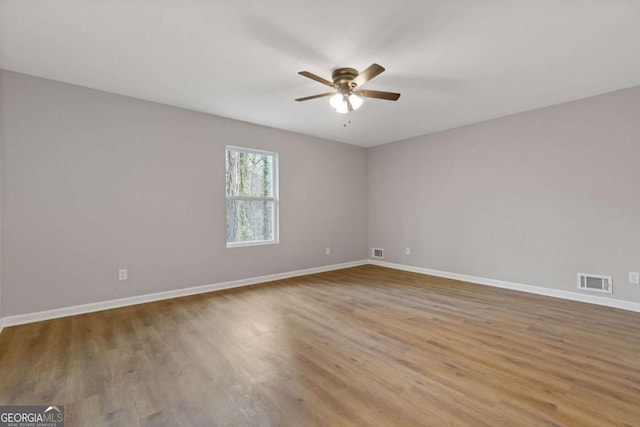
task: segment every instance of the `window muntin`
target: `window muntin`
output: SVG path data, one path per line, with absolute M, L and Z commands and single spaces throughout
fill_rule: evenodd
M 278 243 L 277 153 L 231 146 L 226 146 L 226 237 L 227 247 L 233 247 Z

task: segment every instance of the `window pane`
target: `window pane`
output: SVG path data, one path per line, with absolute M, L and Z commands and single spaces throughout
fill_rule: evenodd
M 273 197 L 273 156 L 268 154 L 262 154 L 238 151 L 231 149 L 227 149 L 226 162 L 226 196 L 233 196 L 256 197 Z
M 270 241 L 274 239 L 273 215 L 274 209 L 274 201 L 250 200 L 227 200 L 227 228 L 226 232 L 227 238 L 227 243 L 235 243 L 255 241 Z

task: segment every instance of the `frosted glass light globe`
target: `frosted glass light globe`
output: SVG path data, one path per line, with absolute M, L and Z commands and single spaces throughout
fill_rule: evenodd
M 343 102 L 343 95 L 340 93 L 336 93 L 335 95 L 331 96 L 329 100 L 330 104 L 334 109 L 338 109 L 339 107 Z
M 353 109 L 355 110 L 361 107 L 363 103 L 363 99 L 359 96 L 355 94 L 352 94 L 349 96 L 349 100 L 351 104 Z
M 343 114 L 349 113 L 348 112 L 348 106 L 346 101 L 342 101 L 336 110 L 338 113 Z

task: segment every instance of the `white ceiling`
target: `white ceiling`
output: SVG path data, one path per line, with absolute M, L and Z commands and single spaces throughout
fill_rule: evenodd
M 370 1 L 361 0 L 325 1 L 275 0 L 270 1 L 230 0 L 0 0 L 0 68 L 269 126 L 363 146 L 372 146 L 640 84 L 640 0 L 510 0 Z M 360 110 L 340 116 L 329 105 L 327 98 L 298 103 L 292 99 L 328 91 L 325 86 L 296 74 L 305 69 L 329 79 L 332 68 L 347 66 L 362 70 L 375 61 L 388 69 L 363 87 L 370 89 L 402 92 L 398 102 L 367 99 Z

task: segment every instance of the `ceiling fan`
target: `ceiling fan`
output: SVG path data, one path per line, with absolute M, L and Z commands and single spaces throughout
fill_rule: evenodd
M 375 98 L 386 100 L 396 101 L 400 97 L 399 93 L 388 92 L 360 89 L 356 89 L 386 70 L 383 67 L 375 63 L 360 73 L 355 69 L 351 68 L 337 68 L 332 73 L 332 82 L 307 71 L 302 71 L 297 73 L 335 89 L 335 91 L 296 99 L 296 101 L 304 101 L 324 97 L 331 96 L 330 103 L 337 112 L 344 114 L 350 112 L 359 108 L 363 102 L 362 97 Z

